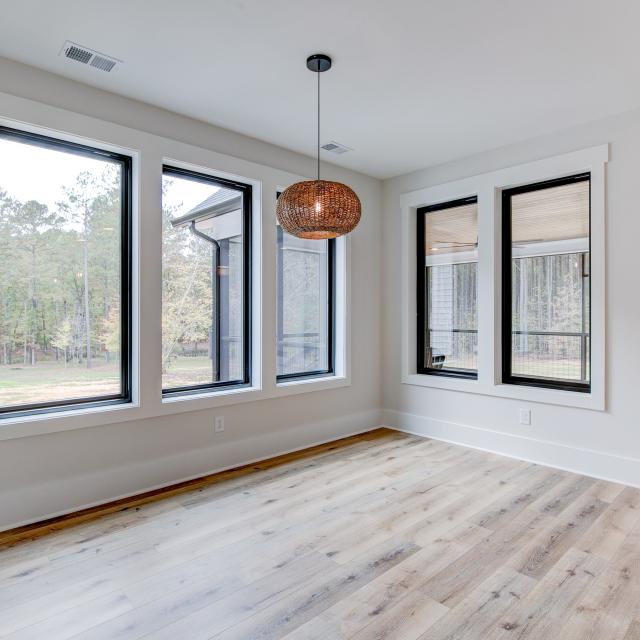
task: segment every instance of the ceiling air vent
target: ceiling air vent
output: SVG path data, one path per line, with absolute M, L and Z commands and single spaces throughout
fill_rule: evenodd
M 60 54 L 69 59 L 82 64 L 88 65 L 102 71 L 111 72 L 121 61 L 88 48 L 69 41 L 64 44 Z
M 335 141 L 331 141 L 321 146 L 321 148 L 327 151 L 337 154 L 342 154 L 354 150 Z
M 110 72 L 116 64 L 117 64 L 115 60 L 95 54 L 89 65 L 103 71 Z

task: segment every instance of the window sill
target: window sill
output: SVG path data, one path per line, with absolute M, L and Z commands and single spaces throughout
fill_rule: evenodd
M 278 396 L 283 396 L 310 392 L 320 390 L 332 389 L 350 386 L 350 380 L 346 377 L 333 374 L 328 374 L 315 377 L 281 381 L 276 384 L 276 392 Z
M 133 402 L 128 402 L 100 407 L 86 407 L 80 406 L 54 412 L 43 412 L 26 416 L 7 417 L 0 420 L 0 441 L 23 437 L 27 437 L 71 430 L 86 427 L 90 427 L 113 423 L 129 421 L 137 419 L 141 413 L 140 404 Z
M 180 412 L 184 411 L 197 410 L 203 404 L 202 408 L 206 408 L 243 402 L 251 398 L 251 394 L 257 394 L 261 392 L 260 388 L 256 386 L 246 385 L 216 390 L 214 389 L 205 389 L 200 392 L 190 392 L 170 394 L 162 397 L 162 403 L 163 407 L 171 408 L 170 413 L 175 413 L 174 407 Z M 182 405 L 185 403 L 197 407 L 193 409 L 190 407 L 186 410 Z
M 550 389 L 520 385 L 512 385 L 487 382 L 480 379 L 448 378 L 441 376 L 414 374 L 403 376 L 402 383 L 408 385 L 426 387 L 459 392 L 476 394 L 532 402 L 601 411 L 605 410 L 604 394 L 598 392 L 594 389 L 589 393 Z

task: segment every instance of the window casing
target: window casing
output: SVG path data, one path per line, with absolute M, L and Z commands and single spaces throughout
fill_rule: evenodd
M 28 276 L 29 302 L 24 305 L 24 320 L 29 315 L 37 318 L 24 329 L 23 370 L 35 372 L 46 378 L 36 365 L 61 365 L 49 386 L 40 384 L 29 393 L 40 401 L 0 401 L 0 419 L 132 402 L 132 251 L 131 236 L 132 184 L 132 157 L 123 154 L 7 127 L 0 127 L 0 144 L 7 144 L 21 154 L 31 147 L 35 154 L 29 165 L 29 171 L 41 170 L 42 165 L 50 162 L 49 189 L 58 188 L 60 200 L 54 204 L 37 202 L 41 196 L 30 193 L 14 199 L 11 184 L 0 185 L 8 190 L 0 224 L 8 235 L 5 250 L 7 260 L 13 242 L 18 252 L 31 242 L 32 273 Z M 35 215 L 29 230 L 11 220 L 19 201 Z M 4 325 L 3 368 L 13 359 L 13 345 L 8 339 Z M 11 303 L 9 287 L 5 286 L 1 295 L 5 316 Z M 25 159 L 16 158 L 15 166 L 20 168 Z M 22 277 L 16 271 L 13 282 L 18 284 Z M 49 157 L 42 157 L 41 151 L 55 152 Z M 19 241 L 23 233 L 32 240 Z M 11 267 L 20 271 L 19 260 Z M 8 379 L 11 372 L 5 372 L 3 378 Z
M 584 173 L 502 190 L 502 383 L 589 393 L 591 388 L 590 221 L 590 173 Z
M 417 373 L 431 375 L 477 379 L 477 267 L 478 263 L 477 246 L 477 196 L 457 200 L 419 208 L 417 212 L 416 238 L 417 246 Z
M 251 221 L 252 189 L 250 185 L 176 167 L 163 166 L 163 396 L 170 396 L 219 390 L 250 385 L 251 380 Z
M 399 255 L 400 277 L 397 284 L 400 289 L 401 304 L 399 310 L 401 327 L 400 370 L 402 384 L 419 387 L 424 387 L 599 411 L 606 409 L 606 252 L 605 225 L 607 204 L 606 195 L 606 169 L 609 158 L 609 145 L 604 144 L 570 152 L 409 191 L 399 196 L 401 233 Z M 502 297 L 503 263 L 502 246 L 503 192 L 514 187 L 536 184 L 563 176 L 575 176 L 589 174 L 589 258 L 588 262 L 589 336 L 589 391 L 581 393 L 552 386 L 510 384 L 504 379 L 502 337 Z M 418 209 L 434 203 L 452 201 L 476 193 L 478 200 L 478 332 L 478 378 L 474 379 L 437 375 L 424 375 L 418 371 L 416 341 L 418 314 L 416 284 L 416 216 Z M 583 242 L 576 249 L 583 252 Z
M 334 373 L 335 295 L 335 239 L 323 240 L 304 240 L 289 235 L 278 224 L 277 229 L 277 382 L 283 382 L 327 376 Z

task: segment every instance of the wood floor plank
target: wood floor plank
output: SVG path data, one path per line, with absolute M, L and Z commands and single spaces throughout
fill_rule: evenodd
M 640 640 L 640 620 L 634 620 L 629 626 L 623 639 L 624 640 Z
M 388 441 L 360 442 L 352 443 L 333 449 L 329 449 L 311 458 L 305 457 L 263 470 L 259 470 L 250 475 L 244 475 L 230 481 L 203 486 L 195 493 L 186 494 L 180 497 L 180 503 L 187 508 L 191 508 L 223 499 L 230 496 L 236 499 L 280 490 L 285 488 L 293 489 L 321 478 L 323 482 L 330 482 L 332 476 L 338 478 L 347 469 L 356 476 L 355 470 L 370 471 L 373 461 L 395 459 L 392 454 L 399 449 L 418 447 L 427 447 L 430 441 L 414 438 L 408 441 L 397 438 L 393 438 Z
M 433 489 L 423 492 L 419 488 L 399 502 L 397 506 L 392 506 L 380 513 L 377 518 L 372 514 L 372 527 L 370 535 L 363 537 L 359 528 L 352 532 L 348 531 L 340 535 L 335 536 L 318 550 L 342 565 L 366 550 L 397 535 L 401 536 L 403 531 L 423 520 L 426 514 L 444 507 L 460 498 L 462 495 L 447 485 L 441 485 Z
M 566 551 L 579 541 L 606 508 L 606 504 L 588 495 L 583 495 L 577 500 L 572 507 L 561 513 L 552 526 L 544 527 L 540 529 L 533 538 L 532 542 L 524 541 L 519 552 L 508 561 L 508 565 L 520 572 L 533 578 L 540 579 L 550 570 Z
M 88 628 L 93 627 L 118 616 L 125 611 L 131 611 L 132 607 L 124 594 L 115 593 L 103 596 L 84 604 L 81 608 L 67 610 L 4 636 L 8 640 L 41 640 L 45 638 L 49 640 L 67 640 Z
M 415 640 L 421 636 L 424 630 L 434 624 L 444 616 L 449 611 L 446 607 L 426 596 L 420 590 L 413 590 L 376 617 L 372 622 L 351 638 L 355 640 Z
M 335 564 L 332 570 L 316 572 L 307 570 L 300 575 L 294 587 L 288 590 L 272 589 L 267 597 L 260 598 L 256 604 L 241 591 L 164 628 L 161 632 L 154 634 L 154 638 L 166 640 L 183 637 L 197 640 L 215 637 L 252 639 L 281 637 L 341 599 L 419 550 L 414 544 L 394 541 L 395 544 L 376 549 L 344 566 Z M 253 590 L 249 589 L 246 594 L 251 595 Z
M 257 581 L 246 583 L 230 569 L 216 574 L 216 580 L 212 582 L 211 577 L 195 576 L 186 579 L 182 589 L 168 590 L 166 594 L 155 593 L 156 598 L 148 599 L 140 588 L 136 590 L 141 599 L 135 609 L 113 618 L 108 622 L 77 636 L 76 640 L 134 640 L 158 632 L 164 628 L 201 610 L 232 597 Z M 300 582 L 304 580 L 308 572 L 326 572 L 334 568 L 321 556 L 311 554 L 290 565 L 287 572 L 279 571 L 275 566 L 262 579 L 278 582 L 281 589 L 295 589 Z M 210 567 L 210 571 L 216 571 L 216 567 Z M 238 601 L 237 594 L 234 601 Z
M 579 640 L 606 636 L 611 640 L 623 640 L 633 620 L 640 616 L 640 601 L 638 597 L 640 586 L 640 523 L 635 526 L 618 546 L 616 552 L 606 567 L 596 578 L 594 583 L 578 602 L 572 615 L 567 622 L 564 633 L 567 640 Z M 620 507 L 629 506 L 629 499 L 635 502 L 635 489 L 630 489 L 619 495 Z
M 473 522 L 485 528 L 496 530 L 503 526 L 516 515 L 557 486 L 566 474 L 565 473 L 534 465 L 530 478 L 518 483 L 517 487 L 503 498 L 494 501 L 483 510 L 473 517 Z
M 554 566 L 537 585 L 506 614 L 499 619 L 483 636 L 483 640 L 547 640 L 551 638 L 562 637 L 559 633 L 565 626 L 568 614 L 573 608 L 580 597 L 593 583 L 605 566 L 605 561 L 571 548 Z M 609 640 L 606 635 L 597 640 Z
M 594 485 L 590 487 L 589 491 L 592 496 L 597 498 L 603 502 L 612 503 L 627 487 L 624 485 L 603 480 L 599 480 Z
M 575 501 L 578 497 L 596 484 L 595 479 L 584 476 L 578 476 L 574 474 L 569 474 L 548 493 L 542 496 L 529 506 L 532 509 L 537 509 L 549 515 L 558 515 Z
M 586 534 L 582 536 L 575 546 L 579 549 L 610 560 L 616 554 L 633 528 L 640 520 L 640 489 L 628 487 L 621 491 L 609 506 L 598 518 Z
M 0 613 L 0 639 L 8 635 L 31 625 L 53 618 L 76 607 L 82 606 L 99 598 L 119 591 L 119 584 L 112 580 L 101 578 L 80 582 L 66 588 L 51 590 L 40 597 L 24 598 Z M 0 587 L 0 597 L 3 591 Z
M 393 606 L 399 600 L 448 565 L 448 563 L 468 550 L 470 543 L 466 542 L 463 532 L 458 531 L 460 540 L 439 540 L 410 556 L 386 572 L 299 627 L 285 636 L 287 640 L 323 640 L 327 638 L 348 638 L 361 631 Z M 441 611 L 441 607 L 431 607 L 432 612 Z M 425 602 L 429 599 L 422 595 Z
M 433 440 L 381 430 L 208 477 L 157 495 L 144 496 L 52 522 L 4 535 L 0 547 L 0 635 L 1 639 L 148 640 L 274 639 L 307 640 L 394 638 L 401 640 L 640 640 L 640 490 Z
M 424 593 L 452 609 L 458 604 L 477 586 L 509 559 L 533 533 L 544 527 L 549 517 L 544 514 L 525 510 L 519 514 L 506 526 L 490 534 L 472 549 L 431 579 L 424 587 Z
M 509 610 L 534 588 L 537 582 L 530 578 L 505 567 L 500 568 L 474 589 L 435 624 L 427 628 L 419 638 L 423 640 L 475 640 L 481 638 L 500 616 L 505 614 Z

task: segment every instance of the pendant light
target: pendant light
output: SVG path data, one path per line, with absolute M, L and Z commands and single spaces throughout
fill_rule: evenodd
M 283 191 L 278 199 L 276 212 L 278 221 L 284 230 L 293 235 L 304 239 L 323 239 L 334 238 L 350 232 L 357 226 L 361 216 L 361 204 L 359 198 L 351 188 L 342 183 L 320 179 L 320 74 L 330 69 L 332 64 L 331 58 L 323 54 L 315 54 L 307 58 L 307 68 L 317 74 L 317 94 L 318 101 L 317 124 L 317 179 L 295 183 Z

